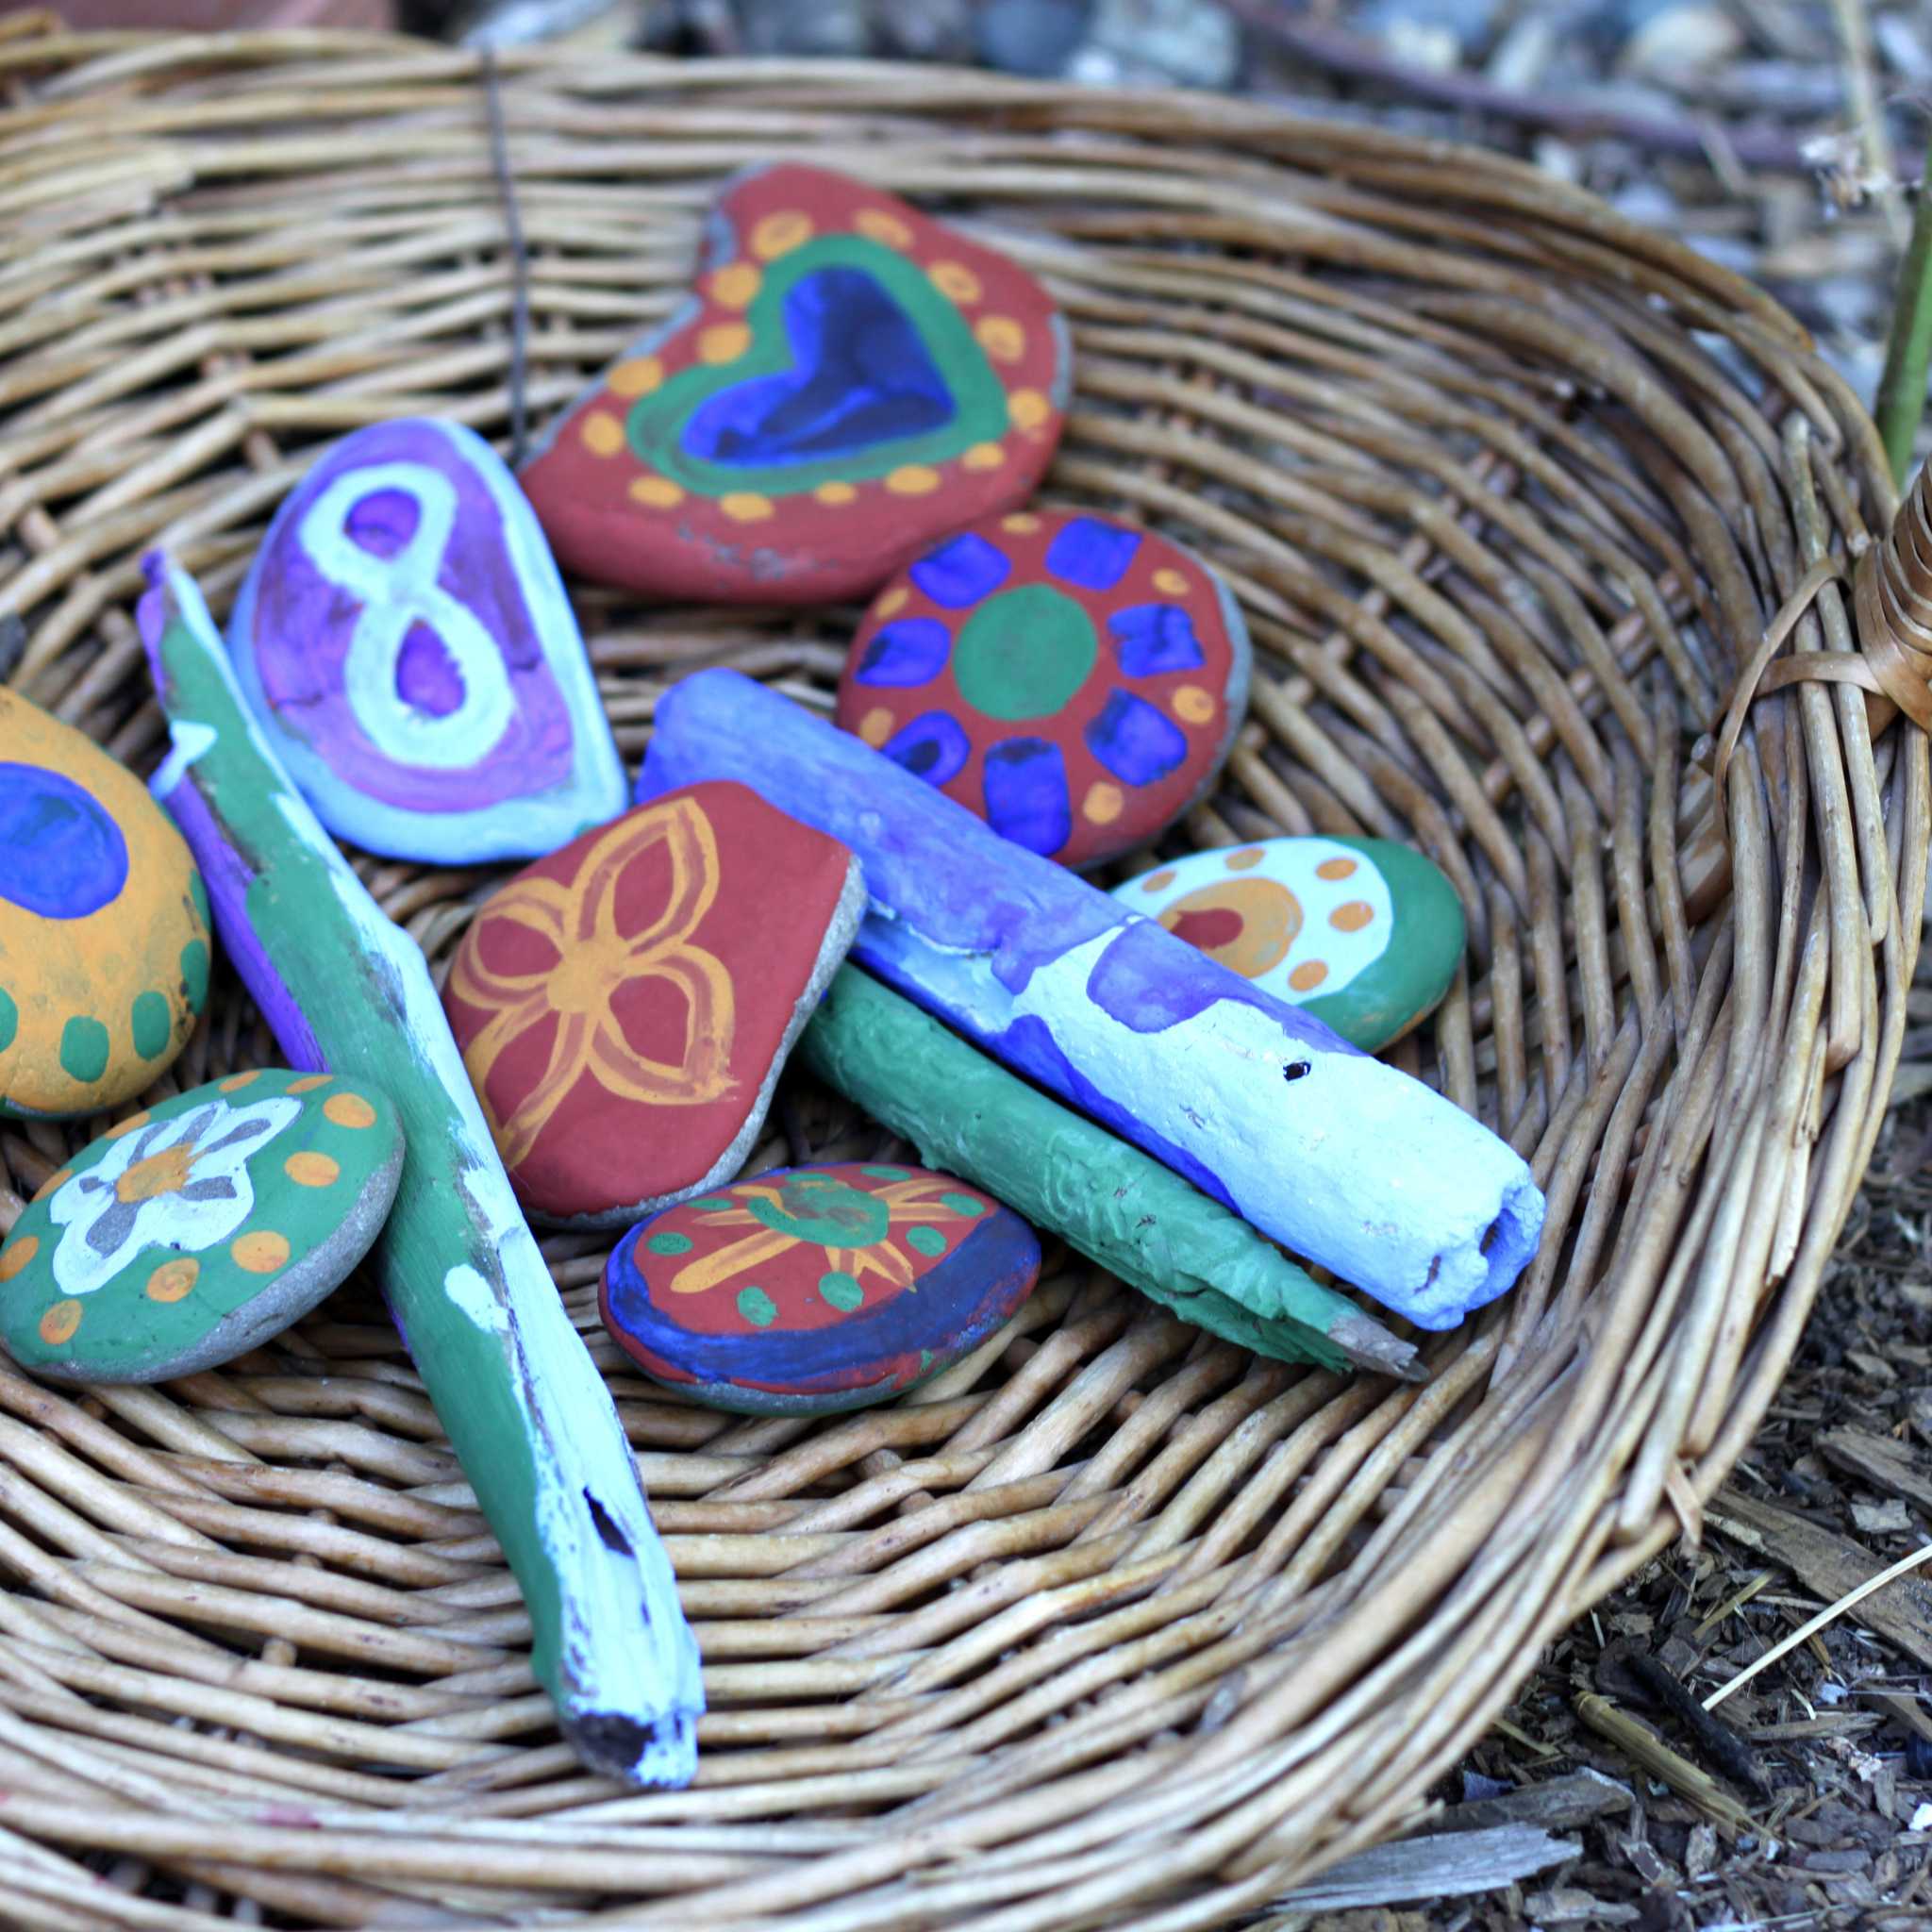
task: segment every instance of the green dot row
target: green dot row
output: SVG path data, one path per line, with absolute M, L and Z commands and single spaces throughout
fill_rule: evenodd
M 75 1015 L 67 1020 L 61 1031 L 58 1053 L 60 1067 L 75 1080 L 88 1084 L 99 1080 L 108 1069 L 112 1042 L 108 1025 L 92 1016 Z M 130 1031 L 135 1051 L 143 1059 L 154 1059 L 167 1050 L 174 1033 L 173 1012 L 164 994 L 149 989 L 135 996 L 130 1008 Z M 198 1015 L 206 1000 L 210 965 L 207 943 L 196 939 L 185 945 L 179 958 L 190 1012 Z M 4 989 L 0 989 L 0 1051 L 6 1051 L 18 1033 L 18 1004 Z

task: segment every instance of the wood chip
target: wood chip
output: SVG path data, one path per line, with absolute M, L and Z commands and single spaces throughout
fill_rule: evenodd
M 1574 1828 L 1595 1818 L 1629 1807 L 1634 1795 L 1627 1786 L 1588 1767 L 1574 1774 L 1534 1784 L 1490 1798 L 1476 1800 L 1450 1808 L 1438 1822 L 1444 1831 L 1466 1831 L 1509 1824 L 1531 1824 L 1552 1832 Z
M 1273 1903 L 1275 1909 L 1334 1910 L 1461 1896 L 1496 1890 L 1579 1857 L 1582 1847 L 1574 1840 L 1556 1838 L 1533 1825 L 1511 1824 L 1476 1831 L 1439 1833 L 1383 1845 L 1341 1862 L 1309 1884 L 1295 1889 Z
M 1748 1498 L 1728 1488 L 1719 1492 L 1706 1513 L 1712 1528 L 1790 1570 L 1827 1603 L 1848 1594 L 1889 1566 L 1858 1542 L 1814 1524 L 1790 1511 Z M 1924 1665 L 1932 1669 L 1932 1590 L 1917 1575 L 1907 1575 L 1874 1592 L 1857 1606 L 1851 1620 L 1888 1641 Z
M 1829 1462 L 1864 1482 L 1932 1512 L 1932 1473 L 1925 1472 L 1900 1441 L 1852 1429 L 1824 1431 L 1816 1440 L 1816 1447 Z

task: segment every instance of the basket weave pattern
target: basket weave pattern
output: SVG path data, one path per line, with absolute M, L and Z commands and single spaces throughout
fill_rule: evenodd
M 1255 1361 L 1062 1258 L 1010 1328 L 906 1403 L 821 1422 L 736 1420 L 683 1405 L 640 1380 L 596 1323 L 603 1241 L 546 1241 L 558 1286 L 616 1394 L 702 1644 L 710 1707 L 692 1790 L 625 1795 L 575 1767 L 528 1674 L 519 1598 L 381 1307 L 358 1281 L 269 1351 L 166 1387 L 59 1393 L 0 1371 L 0 1917 L 25 1927 L 525 1923 L 837 1930 L 1217 1926 L 1397 1826 L 1569 1620 L 1697 1520 L 1772 1396 L 1872 1148 L 1903 1026 L 1925 883 L 1926 740 L 1903 724 L 1873 741 L 1860 691 L 1805 684 L 1755 705 L 1714 811 L 1699 749 L 1771 616 L 1820 557 L 1852 558 L 1889 525 L 1894 498 L 1870 423 L 1788 317 L 1733 276 L 1514 162 L 1217 100 L 1079 92 L 943 72 L 527 56 L 507 63 L 502 93 L 531 269 L 528 405 L 536 425 L 677 298 L 717 181 L 751 160 L 801 156 L 880 180 L 1006 250 L 1046 280 L 1074 325 L 1077 394 L 1046 499 L 1153 522 L 1214 560 L 1241 595 L 1259 653 L 1252 712 L 1220 788 L 1167 849 L 1309 830 L 1411 840 L 1450 872 L 1470 919 L 1469 963 L 1436 1019 L 1392 1052 L 1529 1157 L 1551 1203 L 1545 1247 L 1513 1296 L 1428 1347 L 1420 1389 Z M 0 605 L 30 631 L 12 683 L 145 771 L 162 740 L 130 614 L 143 549 L 165 541 L 224 612 L 270 513 L 329 437 L 392 414 L 434 412 L 506 436 L 512 277 L 474 60 L 403 42 L 270 35 L 208 42 L 0 35 Z M 620 746 L 634 762 L 671 680 L 723 661 L 824 708 L 856 613 L 645 609 L 587 588 L 577 601 Z M 375 893 L 441 966 L 494 876 L 358 860 Z M 219 973 L 209 1016 L 161 1091 L 277 1057 L 233 976 Z M 0 1227 L 99 1124 L 0 1128 Z M 790 1121 L 819 1158 L 872 1157 L 878 1132 L 798 1082 Z M 1793 634 L 1798 651 L 1854 649 L 1848 598 L 1829 584 Z

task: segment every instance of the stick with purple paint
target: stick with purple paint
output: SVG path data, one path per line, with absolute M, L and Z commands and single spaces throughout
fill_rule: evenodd
M 434 1406 L 522 1589 L 534 1630 L 533 1667 L 573 1744 L 591 1768 L 633 1783 L 681 1786 L 693 1775 L 695 1722 L 704 1706 L 697 1652 L 611 1399 L 573 1326 L 510 1191 L 419 948 L 383 914 L 282 770 L 249 715 L 198 590 L 185 575 L 154 558 L 140 624 L 174 745 L 152 785 L 203 866 L 221 939 L 294 1067 L 363 1074 L 394 1096 L 408 1149 L 394 1207 L 375 1253 L 378 1275 Z

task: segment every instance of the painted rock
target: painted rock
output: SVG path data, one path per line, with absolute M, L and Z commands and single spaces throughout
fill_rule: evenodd
M 696 291 L 663 327 L 639 341 L 555 426 L 521 475 L 560 560 L 585 576 L 651 594 L 716 601 L 806 604 L 865 594 L 946 528 L 1025 501 L 1052 458 L 1071 375 L 1066 329 L 1045 291 L 1020 268 L 872 186 L 819 169 L 786 164 L 753 171 L 729 185 L 711 219 Z
M 1204 792 L 1219 770 L 1245 708 L 1250 669 L 1248 635 L 1232 594 L 1198 558 L 1163 538 L 1098 517 L 1026 511 L 981 522 L 933 547 L 876 598 L 850 650 L 838 698 L 837 722 L 974 811 L 1008 840 L 1077 869 L 1096 864 L 1154 838 Z
M 0 690 L 0 1117 L 78 1115 L 118 1105 L 148 1086 L 179 1054 L 206 1001 L 211 959 L 208 905 L 203 882 L 182 838 L 133 774 L 81 735 L 24 699 Z
M 1371 1053 L 1401 1037 L 1431 1011 L 1447 992 L 1465 944 L 1462 907 L 1449 880 L 1430 860 L 1407 846 L 1376 839 L 1290 837 L 1234 849 L 1203 851 L 1123 883 L 1113 895 L 1285 1002 L 1300 1007 L 1348 1041 Z
M 478 436 L 453 423 L 406 419 L 363 428 L 331 448 L 283 503 L 247 575 L 229 625 L 228 643 L 242 687 L 275 750 L 328 829 L 374 853 L 451 865 L 542 854 L 625 808 L 624 774 L 572 608 L 536 517 L 506 466 Z
M 1019 1215 L 955 1178 L 909 1167 L 843 1164 L 774 1170 L 657 1215 L 626 1233 L 607 1264 L 600 1304 L 606 1326 L 648 1374 L 715 1407 L 757 1413 L 829 1413 L 882 1401 L 927 1378 L 970 1351 L 1009 1318 L 1036 1284 L 1041 1259 L 1038 1239 Z
M 241 1073 L 177 1096 L 118 1124 L 48 1181 L 20 1218 L 0 1255 L 0 1341 L 18 1363 L 42 1377 L 83 1382 L 146 1382 L 193 1373 L 244 1354 L 312 1309 L 357 1264 L 379 1233 L 400 1178 L 405 1146 L 394 1107 L 378 1090 L 332 1075 L 265 1070 Z
M 696 784 L 635 809 L 526 869 L 485 904 L 456 954 L 443 993 L 449 1022 L 518 1197 L 535 1217 L 563 1225 L 613 1226 L 711 1186 L 741 1166 L 762 1124 L 780 1066 L 854 938 L 865 904 L 863 874 L 844 844 L 797 823 L 737 782 Z

